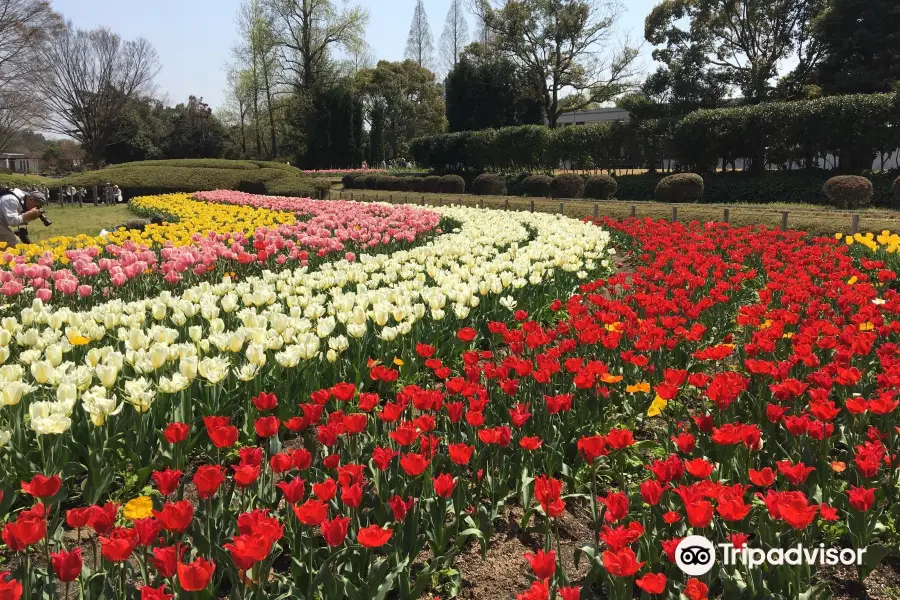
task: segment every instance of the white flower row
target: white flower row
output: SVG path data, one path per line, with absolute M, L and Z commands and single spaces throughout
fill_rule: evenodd
M 287 369 L 317 357 L 334 363 L 350 346 L 350 340 L 372 334 L 387 342 L 409 333 L 418 321 L 443 321 L 449 310 L 461 321 L 486 298 L 511 310 L 530 285 L 545 283 L 560 270 L 584 278 L 595 269 L 608 266 L 609 234 L 596 226 L 556 215 L 491 211 L 459 207 L 432 209 L 461 223 L 461 227 L 413 249 L 386 255 L 360 255 L 356 261 L 339 260 L 311 271 L 306 268 L 263 273 L 260 277 L 201 284 L 177 294 L 162 290 L 157 297 L 130 302 L 111 301 L 82 312 L 46 306 L 37 300 L 17 318 L 7 317 L 0 321 L 0 365 L 0 402 L 11 407 L 36 390 L 54 391 L 52 400 L 30 403 L 30 427 L 39 434 L 67 431 L 78 400 L 95 426 L 122 409 L 114 391 L 141 413 L 148 410 L 158 393 L 178 393 L 198 377 L 214 385 L 230 375 L 249 382 L 271 358 Z M 76 364 L 71 358 L 74 351 L 85 357 Z

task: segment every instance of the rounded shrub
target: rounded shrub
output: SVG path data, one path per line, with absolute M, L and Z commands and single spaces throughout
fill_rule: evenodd
M 506 192 L 506 179 L 501 175 L 493 173 L 483 173 L 476 177 L 472 184 L 472 193 L 476 195 L 504 195 Z
M 406 182 L 408 190 L 414 192 L 422 192 L 424 189 L 424 178 L 420 177 L 407 177 Z
M 531 197 L 547 197 L 550 193 L 552 178 L 546 175 L 530 175 L 522 181 L 521 188 L 523 195 Z
M 552 180 L 550 188 L 550 193 L 553 198 L 579 198 L 584 195 L 585 187 L 585 181 L 580 175 L 569 173 L 556 176 Z
M 441 178 L 438 176 L 428 176 L 424 178 L 423 187 L 423 191 L 427 193 L 436 193 L 440 191 L 439 186 Z
M 397 178 L 389 175 L 381 175 L 378 179 L 377 185 L 377 189 L 384 191 L 391 191 L 396 189 L 395 185 Z
M 456 194 L 461 194 L 465 193 L 465 181 L 460 175 L 445 175 L 439 179 L 438 191 L 441 193 Z
M 607 175 L 598 175 L 588 177 L 585 183 L 585 188 L 584 195 L 588 198 L 602 200 L 606 200 L 614 198 L 618 187 L 616 180 L 611 176 Z
M 892 187 L 893 192 L 894 196 L 895 206 L 900 207 L 900 175 L 895 180 Z M 898 90 L 897 95 L 898 99 L 900 99 L 900 90 Z
M 379 174 L 369 174 L 365 176 L 365 189 L 371 190 L 375 190 L 379 189 L 379 183 L 383 175 Z
M 823 192 L 829 204 L 837 208 L 851 209 L 869 206 L 873 196 L 873 186 L 871 181 L 862 176 L 846 175 L 833 177 L 826 182 L 823 187 Z
M 353 185 L 352 189 L 357 189 L 362 190 L 366 189 L 367 181 L 367 175 L 356 175 L 353 179 Z
M 241 192 L 258 195 L 266 195 L 268 192 L 267 188 L 264 182 L 256 180 L 241 180 L 237 186 L 237 190 Z
M 656 201 L 660 202 L 677 203 L 699 202 L 703 196 L 704 188 L 704 182 L 702 177 L 693 173 L 681 173 L 668 176 L 660 180 L 656 187 L 654 196 Z
M 352 174 L 345 174 L 341 179 L 344 189 L 354 189 L 354 182 L 358 175 Z

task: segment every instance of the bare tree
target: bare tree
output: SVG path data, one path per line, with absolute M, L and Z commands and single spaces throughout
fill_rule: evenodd
M 278 45 L 282 54 L 284 73 L 289 77 L 284 82 L 306 90 L 312 89 L 321 81 L 332 66 L 330 52 L 334 49 L 342 49 L 352 53 L 365 46 L 364 34 L 369 15 L 361 6 L 347 6 L 339 11 L 331 0 L 263 0 L 274 17 L 274 26 Z
M 440 43 L 441 54 L 446 70 L 450 71 L 455 67 L 463 50 L 468 42 L 468 25 L 462 5 L 462 0 L 453 0 L 447 14 L 444 29 L 441 36 Z
M 567 110 L 580 110 L 591 105 L 610 101 L 633 87 L 638 49 L 626 42 L 616 44 L 614 28 L 624 6 L 617 0 L 503 0 L 499 7 L 488 9 L 485 14 L 485 24 L 493 36 L 492 45 L 515 60 L 544 87 L 545 112 L 549 127 L 555 127 L 560 114 Z
M 123 42 L 119 36 L 104 28 L 88 31 L 75 29 L 70 22 L 53 35 L 41 53 L 47 69 L 37 83 L 47 110 L 46 126 L 53 131 L 67 135 L 81 143 L 89 159 L 100 163 L 106 146 L 120 140 L 120 120 L 128 105 L 134 98 L 153 95 L 154 90 L 153 81 L 159 69 L 157 53 L 151 44 L 144 38 Z
M 418 66 L 426 68 L 432 68 L 434 48 L 433 39 L 427 17 L 422 0 L 417 0 L 408 36 L 405 54 L 405 57 L 415 62 Z
M 0 151 L 6 151 L 19 133 L 27 128 L 38 126 L 42 111 L 42 104 L 36 96 L 34 86 L 41 76 L 45 65 L 40 59 L 42 47 L 46 44 L 48 37 L 63 25 L 61 17 L 51 9 L 49 2 L 40 0 L 0 0 Z

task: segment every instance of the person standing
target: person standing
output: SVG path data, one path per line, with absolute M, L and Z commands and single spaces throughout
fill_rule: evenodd
M 45 202 L 45 197 L 41 192 L 30 191 L 24 192 L 18 189 L 12 189 L 0 196 L 0 242 L 4 242 L 7 247 L 14 247 L 22 241 L 13 228 L 24 228 L 29 223 L 40 218 L 43 214 L 42 209 Z M 27 230 L 24 235 L 27 239 Z

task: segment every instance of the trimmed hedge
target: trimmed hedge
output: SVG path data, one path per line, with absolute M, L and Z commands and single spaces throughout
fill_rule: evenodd
M 119 186 L 125 199 L 145 195 L 225 189 L 236 190 L 241 188 L 263 194 L 284 196 L 317 197 L 330 190 L 330 181 L 304 177 L 299 169 L 286 164 L 263 161 L 235 161 L 220 159 L 189 159 L 185 160 L 143 161 L 111 166 L 101 170 L 85 172 L 52 181 L 50 188 L 70 186 L 90 188 L 108 183 Z
M 524 179 L 521 185 L 523 195 L 531 197 L 549 197 L 553 179 L 546 175 L 531 175 Z
M 586 198 L 605 200 L 611 199 L 615 197 L 618 186 L 617 181 L 611 176 L 607 175 L 589 176 L 585 183 L 585 190 L 584 194 Z
M 699 202 L 703 196 L 704 186 L 703 178 L 696 174 L 692 173 L 680 173 L 663 178 L 657 185 L 655 192 L 655 200 L 659 202 L 678 203 Z
M 424 191 L 424 177 L 408 177 L 406 178 L 408 189 L 413 192 L 420 192 Z
M 342 184 L 344 189 L 354 189 L 354 182 L 358 176 L 355 174 L 346 174 L 341 177 Z
M 491 173 L 484 173 L 475 178 L 472 184 L 472 193 L 476 195 L 505 195 L 507 186 L 506 180 L 502 175 Z
M 418 164 L 440 172 L 473 171 L 551 171 L 564 163 L 580 169 L 655 164 L 662 158 L 676 159 L 688 168 L 700 172 L 711 172 L 724 161 L 746 160 L 759 174 L 769 165 L 797 165 L 816 168 L 814 159 L 828 155 L 838 157 L 840 171 L 858 173 L 871 169 L 877 152 L 891 152 L 900 148 L 900 97 L 899 93 L 834 96 L 808 101 L 772 102 L 749 106 L 695 111 L 678 120 L 670 119 L 633 121 L 628 123 L 605 123 L 585 126 L 549 128 L 535 125 L 437 135 L 415 139 L 410 143 L 410 152 Z
M 585 188 L 585 181 L 582 176 L 570 173 L 559 175 L 553 178 L 550 185 L 550 196 L 557 198 L 579 198 L 583 196 Z
M 873 194 L 873 183 L 864 177 L 851 175 L 849 176 L 837 176 L 830 179 L 823 185 L 823 192 L 831 205 L 837 208 L 848 209 L 870 206 Z
M 439 193 L 460 194 L 465 193 L 465 181 L 460 175 L 445 175 L 440 178 L 438 186 Z

